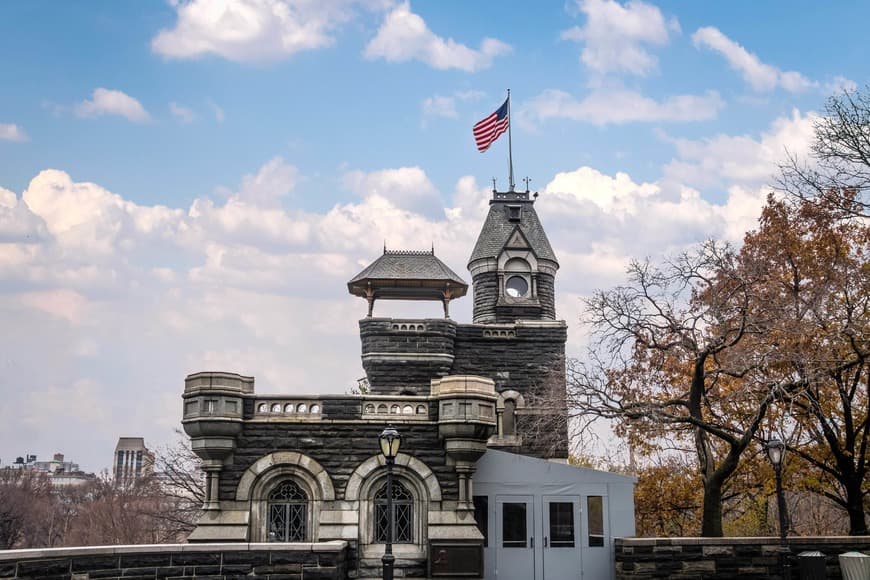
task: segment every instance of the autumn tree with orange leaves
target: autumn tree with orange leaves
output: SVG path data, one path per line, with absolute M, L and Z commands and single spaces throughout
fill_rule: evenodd
M 768 199 L 757 230 L 747 235 L 739 260 L 749 269 L 765 268 L 764 283 L 757 286 L 753 307 L 767 317 L 771 324 L 763 341 L 773 347 L 764 366 L 769 381 L 792 382 L 792 388 L 781 393 L 775 407 L 778 420 L 792 430 L 788 448 L 807 464 L 800 482 L 804 489 L 827 497 L 848 513 L 850 535 L 868 534 L 865 512 L 870 487 L 867 483 L 870 436 L 868 386 L 870 377 L 870 227 L 864 218 L 857 217 L 859 206 L 846 207 L 850 194 L 843 193 L 837 200 L 821 198 L 814 201 Z
M 772 381 L 762 372 L 766 354 L 757 350 L 768 330 L 768 320 L 751 307 L 764 272 L 742 267 L 734 250 L 726 244 L 708 242 L 657 267 L 649 261 L 631 263 L 626 284 L 612 289 L 596 292 L 586 303 L 586 318 L 593 328 L 593 348 L 587 361 L 569 367 L 569 410 L 579 418 L 602 417 L 616 422 L 618 432 L 626 436 L 634 447 L 653 446 L 669 438 L 691 449 L 702 487 L 701 536 L 723 536 L 722 505 L 726 483 L 739 467 L 741 457 L 755 442 L 771 404 L 791 386 L 789 377 Z

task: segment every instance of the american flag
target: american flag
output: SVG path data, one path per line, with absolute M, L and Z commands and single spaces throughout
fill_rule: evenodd
M 508 112 L 509 104 L 509 96 L 502 106 L 492 113 L 474 125 L 473 132 L 477 147 L 480 152 L 486 151 L 494 141 L 508 129 L 510 120 Z

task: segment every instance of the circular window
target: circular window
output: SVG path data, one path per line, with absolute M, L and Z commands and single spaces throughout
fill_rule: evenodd
M 525 278 L 521 276 L 512 276 L 506 281 L 505 290 L 508 296 L 515 298 L 524 297 L 528 292 L 529 286 Z

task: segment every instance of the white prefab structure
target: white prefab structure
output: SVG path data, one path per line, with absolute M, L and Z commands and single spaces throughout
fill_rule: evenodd
M 478 462 L 473 481 L 475 516 L 485 536 L 484 550 L 485 578 L 489 580 L 605 580 L 614 578 L 613 538 L 635 535 L 633 494 L 636 478 L 628 476 L 568 465 L 500 451 L 488 450 Z

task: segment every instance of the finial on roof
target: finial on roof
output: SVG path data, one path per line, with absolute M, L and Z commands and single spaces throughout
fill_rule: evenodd
M 529 184 L 531 180 L 527 175 L 523 180 L 525 184 L 526 187 L 525 192 L 528 193 L 529 191 Z
M 384 256 L 387 252 L 387 249 L 386 242 L 384 239 L 383 252 Z
M 494 194 L 497 190 L 496 183 L 498 182 L 494 176 L 492 179 L 493 186 L 492 191 Z

